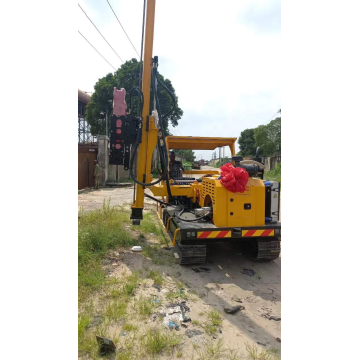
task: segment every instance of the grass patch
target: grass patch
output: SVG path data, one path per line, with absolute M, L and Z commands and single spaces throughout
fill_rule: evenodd
M 222 323 L 222 319 L 223 320 L 220 314 L 214 310 L 212 309 L 207 315 L 207 322 L 201 325 L 205 331 L 208 335 L 213 335 L 218 332 L 218 330 Z
M 141 342 L 144 349 L 147 353 L 153 355 L 157 355 L 165 351 L 170 354 L 173 350 L 177 347 L 181 340 L 181 336 L 174 333 L 167 333 L 157 330 L 151 330 L 146 333 Z
M 138 330 L 138 326 L 131 324 L 124 324 L 122 328 L 124 332 L 125 331 L 130 332 L 134 332 Z
M 150 271 L 149 275 L 147 277 L 153 280 L 156 285 L 162 286 L 164 282 L 164 280 L 161 275 L 158 271 Z
M 153 313 L 155 306 L 152 299 L 147 298 L 143 297 L 138 298 L 135 303 L 135 308 L 140 316 L 140 317 L 145 318 L 149 316 Z
M 104 313 L 105 314 L 103 314 L 110 323 L 118 321 L 123 319 L 126 317 L 127 309 L 127 302 L 119 300 L 116 300 L 112 302 L 109 302 L 105 308 Z
M 250 360 L 280 360 L 280 357 L 278 356 L 279 350 L 274 348 L 269 349 L 265 350 L 259 350 L 255 344 L 253 344 L 245 343 L 245 347 L 247 354 L 247 358 Z
M 222 323 L 222 318 L 220 314 L 219 313 L 212 309 L 208 314 L 208 319 L 211 323 L 212 325 L 216 326 L 220 326 Z
M 224 340 L 220 339 L 216 342 L 210 342 L 206 345 L 204 349 L 200 351 L 198 349 L 197 352 L 199 356 L 199 360 L 211 360 L 209 359 L 217 360 L 221 359 L 223 355 L 226 350 L 224 349 L 223 348 L 223 341 Z
M 125 228 L 125 224 L 130 221 L 128 213 L 121 208 L 110 207 L 110 202 L 104 202 L 102 210 L 93 211 L 85 214 L 81 214 L 78 223 L 78 286 L 79 300 L 82 301 L 93 291 L 100 288 L 105 283 L 105 274 L 102 268 L 102 260 L 105 256 L 108 250 L 121 246 L 128 247 L 136 244 L 129 233 Z

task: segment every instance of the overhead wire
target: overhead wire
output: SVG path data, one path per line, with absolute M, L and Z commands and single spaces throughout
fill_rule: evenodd
M 121 58 L 112 47 L 106 39 L 99 30 L 89 17 L 79 4 L 78 5 L 82 11 L 83 11 L 86 16 L 96 29 L 103 38 L 113 51 L 124 64 L 124 62 Z
M 131 44 L 135 51 L 139 57 L 140 59 L 140 56 L 130 39 L 121 23 L 118 18 L 116 14 L 110 4 L 108 0 L 107 1 L 107 2 L 109 5 L 117 20 L 122 28 L 124 32 Z
M 116 70 L 114 66 L 110 64 L 108 60 L 106 60 L 106 58 L 91 44 L 80 31 L 78 31 L 83 38 L 93 47 L 95 51 L 97 51 L 100 56 L 115 70 Z

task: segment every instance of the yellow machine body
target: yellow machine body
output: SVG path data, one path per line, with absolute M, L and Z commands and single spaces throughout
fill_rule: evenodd
M 262 180 L 254 178 L 249 178 L 245 193 L 233 193 L 227 190 L 220 182 L 217 176 L 203 178 L 202 184 L 202 190 L 200 206 L 208 206 L 211 200 L 213 211 L 213 222 L 216 227 L 232 227 L 255 226 L 265 226 L 265 187 Z

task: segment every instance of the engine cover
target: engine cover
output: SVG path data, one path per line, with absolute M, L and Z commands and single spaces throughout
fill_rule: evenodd
M 201 206 L 212 206 L 213 210 L 213 221 L 215 226 L 220 227 L 262 226 L 265 226 L 265 187 L 263 181 L 260 179 L 249 178 L 246 188 L 245 193 L 233 193 L 227 190 L 219 181 L 217 176 L 212 177 L 205 177 L 202 182 Z

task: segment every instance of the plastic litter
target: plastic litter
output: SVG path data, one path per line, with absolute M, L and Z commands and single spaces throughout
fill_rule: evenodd
M 124 336 L 128 333 L 125 331 L 121 333 L 121 336 Z
M 238 192 L 242 193 L 245 192 L 249 176 L 248 172 L 244 169 L 239 167 L 234 167 L 231 163 L 227 163 L 220 168 L 221 174 L 220 183 L 229 191 L 234 193 Z
M 240 310 L 244 310 L 245 308 L 244 306 L 240 305 L 236 306 L 235 306 L 231 308 L 226 308 L 225 306 L 224 311 L 229 314 L 234 314 Z
M 170 330 L 174 329 L 178 331 L 179 330 L 179 326 L 174 322 L 173 321 L 169 321 L 168 327 L 169 325 Z
M 133 246 L 131 250 L 134 252 L 141 252 L 142 251 L 142 247 L 140 246 Z

